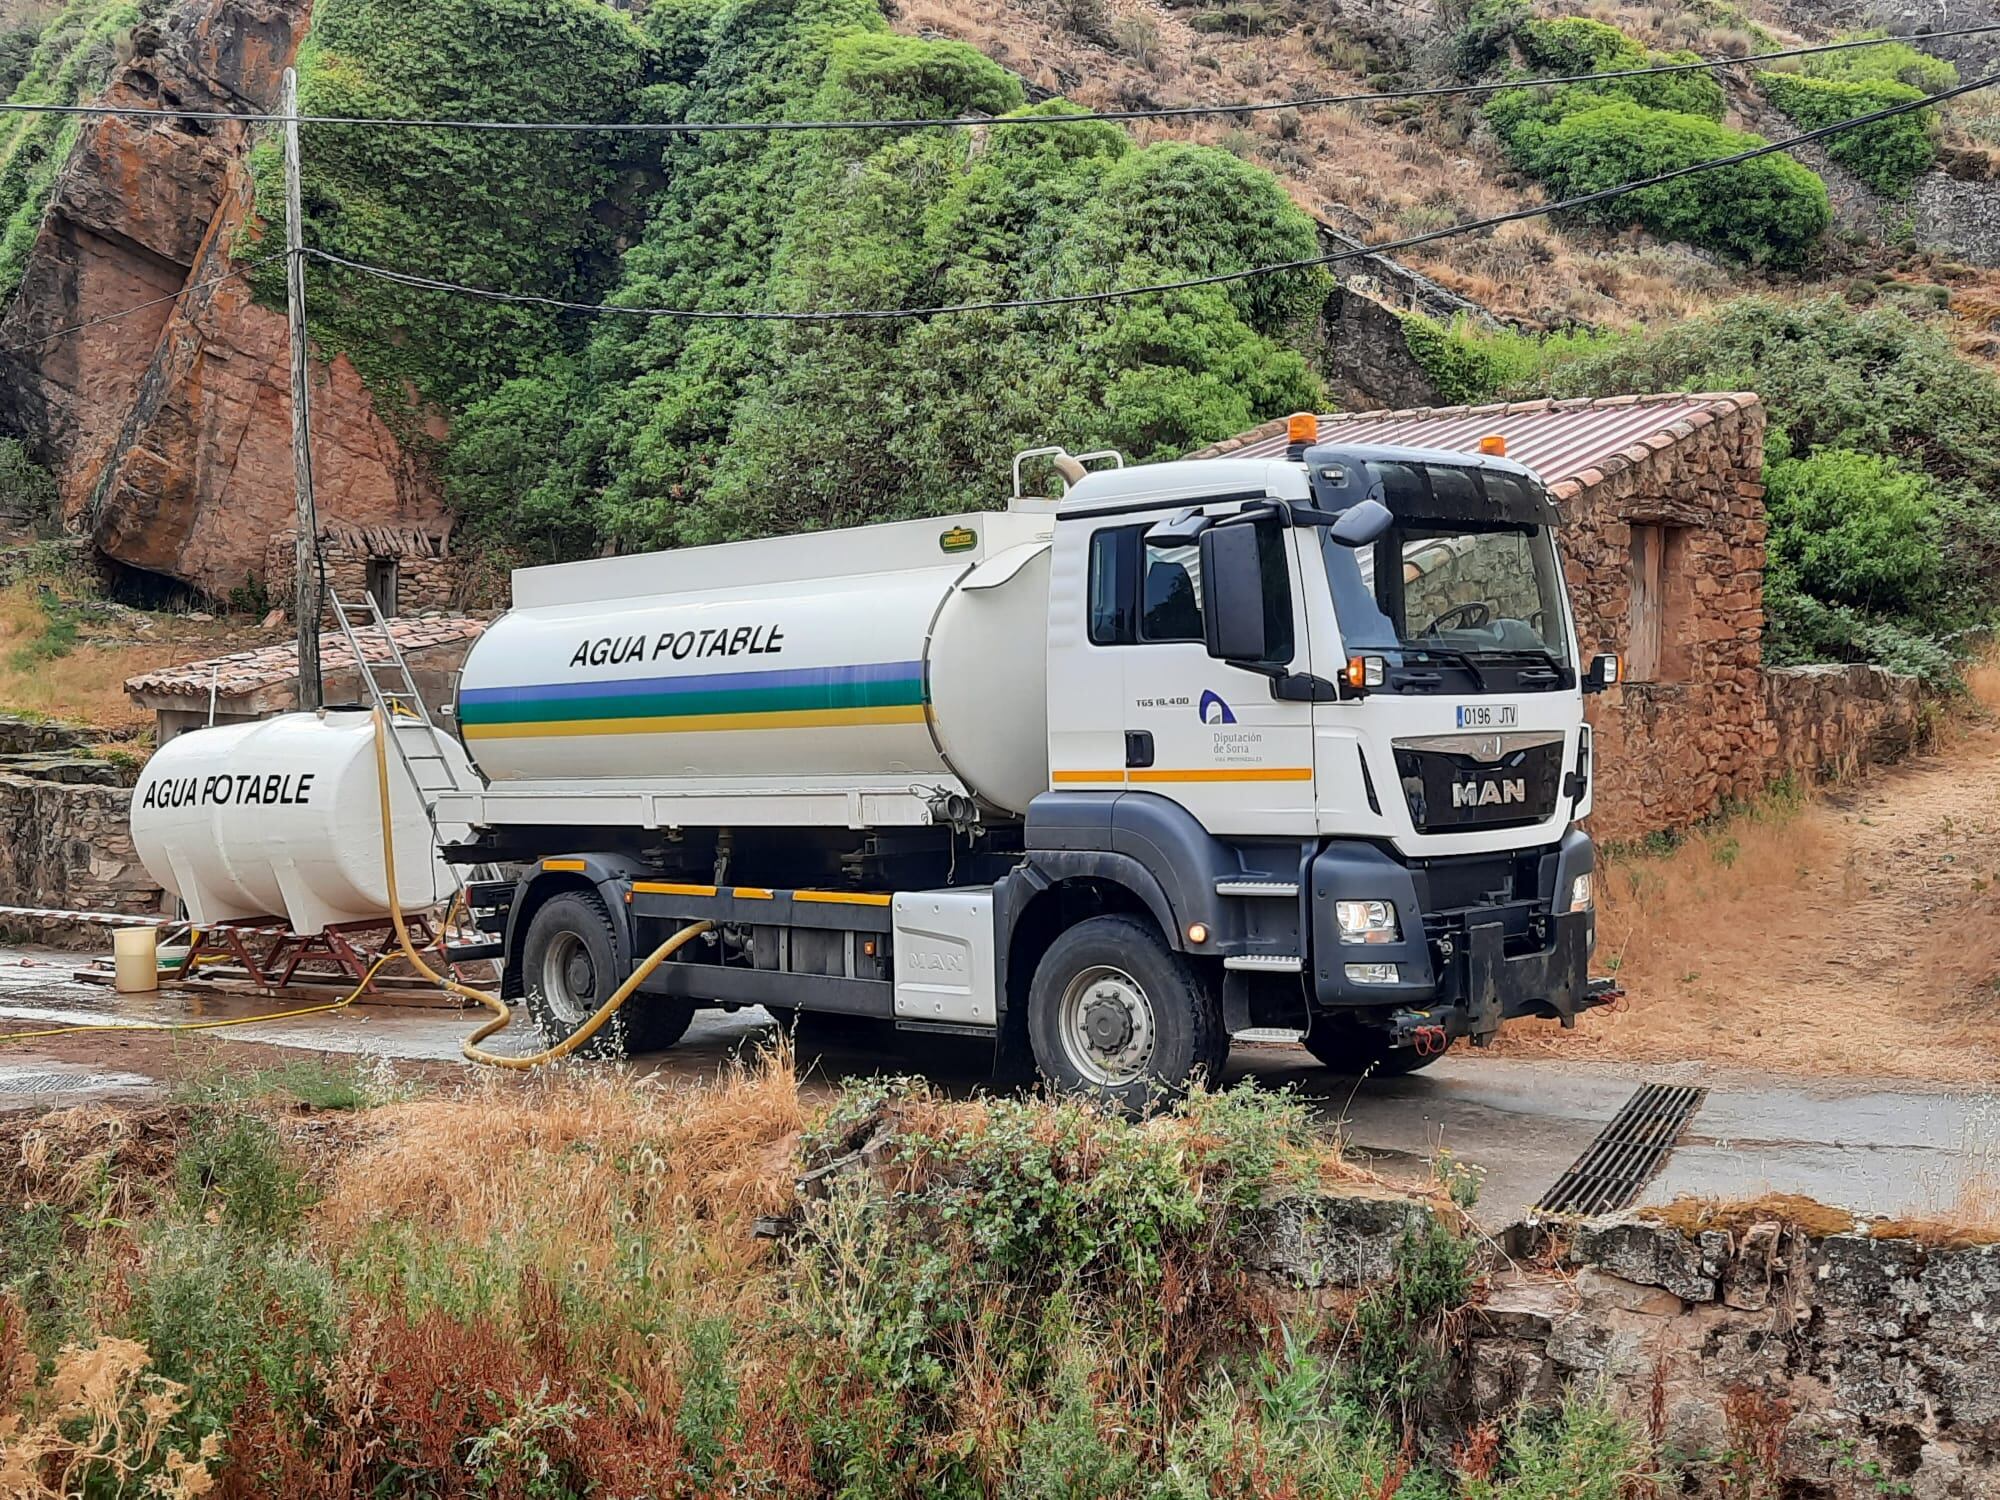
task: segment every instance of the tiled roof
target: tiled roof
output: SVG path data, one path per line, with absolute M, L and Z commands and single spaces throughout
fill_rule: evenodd
M 137 675 L 126 680 L 124 687 L 129 695 L 207 696 L 212 680 L 219 700 L 241 697 L 293 681 L 297 675 L 297 649 L 292 643 L 230 654 Z M 389 623 L 399 650 L 406 656 L 432 648 L 474 640 L 487 628 L 485 621 L 463 616 L 397 618 Z M 322 673 L 352 669 L 354 662 L 345 637 L 337 632 L 323 632 L 320 637 Z M 369 663 L 387 660 L 386 648 L 370 634 L 361 638 Z
M 1719 419 L 1760 404 L 1755 393 L 1711 393 L 1531 401 L 1475 407 L 1428 408 L 1321 415 L 1318 440 L 1432 448 L 1475 453 L 1481 438 L 1497 434 L 1507 439 L 1507 456 L 1538 473 L 1557 500 L 1566 499 L 1672 446 Z M 1253 458 L 1282 456 L 1287 445 L 1283 418 L 1188 456 Z

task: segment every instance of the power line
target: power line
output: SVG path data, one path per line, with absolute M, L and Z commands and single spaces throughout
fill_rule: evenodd
M 282 258 L 283 251 L 241 265 L 216 277 L 185 285 L 173 292 L 59 329 L 42 336 L 19 343 L 0 347 L 0 354 L 10 354 L 40 347 L 79 332 L 121 319 L 150 308 L 175 301 L 185 295 L 210 288 L 247 274 L 261 266 Z
M 883 321 L 965 313 L 1038 309 L 1100 303 L 1232 283 L 1392 253 L 1513 223 L 1579 209 L 1701 173 L 1750 162 L 2000 83 L 2000 71 L 1920 100 L 1908 101 L 1719 158 L 1694 163 L 1649 177 L 1551 203 L 1533 205 L 1483 219 L 1462 222 L 1394 241 L 1327 254 L 1172 281 L 1039 298 L 1013 298 L 909 308 L 844 309 L 803 311 L 694 309 L 627 306 L 611 303 L 591 303 L 471 286 L 370 264 L 309 245 L 304 252 L 330 264 L 416 289 L 469 295 L 493 301 L 540 306 L 562 311 L 699 321 L 818 323 Z
M 1371 103 L 1481 96 L 1512 90 L 1582 84 L 1709 70 L 1900 43 L 1945 40 L 2000 32 L 2000 22 L 1921 34 L 1815 44 L 1738 57 L 1713 57 L 1682 63 L 1588 73 L 1377 92 L 1317 95 L 1278 100 L 1078 112 L 1070 114 L 892 118 L 853 120 L 769 120 L 578 122 L 372 116 L 300 115 L 298 124 L 382 128 L 459 129 L 514 133 L 707 134 L 1029 126 L 1033 127 L 1229 115 Z M 0 112 L 102 117 L 281 123 L 290 117 L 280 114 L 93 104 L 58 105 L 27 102 L 0 104 Z M 1942 93 L 1926 100 L 1926 106 L 1952 96 Z

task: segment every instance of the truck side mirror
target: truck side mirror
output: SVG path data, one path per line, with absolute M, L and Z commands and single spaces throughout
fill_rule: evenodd
M 1268 655 L 1261 547 L 1256 524 L 1212 525 L 1198 539 L 1206 652 L 1212 657 L 1226 661 L 1260 662 Z
M 1333 540 L 1343 546 L 1357 548 L 1371 545 L 1382 537 L 1392 526 L 1394 519 L 1392 512 L 1379 501 L 1368 498 L 1344 510 L 1329 529 Z
M 1588 694 L 1601 693 L 1618 684 L 1621 679 L 1621 665 L 1618 655 L 1606 653 L 1593 657 L 1580 685 L 1582 692 Z

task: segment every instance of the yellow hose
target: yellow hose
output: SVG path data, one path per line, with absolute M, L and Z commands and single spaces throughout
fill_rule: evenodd
M 402 954 L 424 975 L 444 989 L 485 1006 L 494 1017 L 467 1038 L 460 1049 L 463 1056 L 474 1063 L 525 1071 L 569 1055 L 585 1045 L 628 1000 L 651 973 L 689 941 L 712 927 L 709 921 L 697 921 L 682 928 L 657 947 L 591 1017 L 562 1042 L 534 1054 L 510 1055 L 487 1052 L 477 1044 L 510 1025 L 512 1011 L 499 997 L 435 972 L 426 962 L 410 938 L 398 897 L 386 738 L 391 729 L 380 710 L 374 714 L 381 832 L 390 915 Z

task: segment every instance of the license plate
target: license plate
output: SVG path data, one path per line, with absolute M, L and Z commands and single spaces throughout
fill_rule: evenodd
M 1515 727 L 1518 723 L 1518 706 L 1513 704 L 1474 704 L 1457 706 L 1457 726 L 1461 729 L 1502 729 Z

